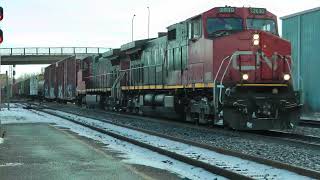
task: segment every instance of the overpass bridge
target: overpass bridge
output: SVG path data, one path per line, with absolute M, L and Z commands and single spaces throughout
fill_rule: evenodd
M 0 65 L 16 65 L 39 64 L 51 64 L 69 57 L 71 56 L 75 56 L 78 58 L 83 58 L 87 56 L 92 55 L 103 53 L 111 49 L 110 48 L 92 47 L 32 47 L 30 48 L 0 48 L 0 54 L 1 58 Z

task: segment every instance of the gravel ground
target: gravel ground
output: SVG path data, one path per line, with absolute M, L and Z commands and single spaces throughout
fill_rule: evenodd
M 211 130 L 203 128 L 196 128 L 185 125 L 174 124 L 147 120 L 149 118 L 143 118 L 137 117 L 133 118 L 125 117 L 117 117 L 106 113 L 104 114 L 100 112 L 87 109 L 78 107 L 71 105 L 65 105 L 62 110 L 72 113 L 76 113 L 80 115 L 85 115 L 91 117 L 112 120 L 113 122 L 149 130 L 168 135 L 201 143 L 212 145 L 212 146 L 239 152 L 263 158 L 277 161 L 293 165 L 311 169 L 316 171 L 320 171 L 320 149 L 314 148 L 307 148 L 303 145 L 290 142 L 286 143 L 265 137 L 250 135 L 235 131 L 229 131 L 218 129 Z M 320 134 L 320 130 L 315 128 L 298 127 L 294 132 L 312 135 Z M 62 105 L 50 104 L 50 106 L 61 109 Z
M 291 130 L 287 130 L 287 132 L 289 132 L 297 134 L 305 135 L 310 136 L 320 137 L 320 128 L 315 128 L 309 127 L 300 126 L 296 127 L 297 128 Z

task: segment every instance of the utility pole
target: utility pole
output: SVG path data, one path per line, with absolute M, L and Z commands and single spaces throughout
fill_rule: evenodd
M 149 6 L 147 7 L 148 11 L 148 40 L 150 36 L 150 10 Z
M 136 15 L 134 14 L 132 18 L 132 43 L 134 41 L 133 38 L 133 34 L 134 24 L 133 26 L 134 19 Z
M 10 96 L 9 92 L 10 94 L 9 89 L 9 82 L 8 71 L 6 71 L 6 91 L 7 95 L 6 93 L 7 97 L 7 107 L 9 111 L 10 109 L 10 107 L 9 100 L 10 102 L 9 98 L 9 94 Z
M 2 82 L 0 82 L 1 83 L 0 86 L 0 110 L 1 112 L 2 104 Z M 1 76 L 1 53 L 0 55 L 0 78 Z M 2 79 L 1 78 L 1 80 L 2 80 Z
M 3 9 L 0 5 L 0 21 L 2 21 L 4 17 L 4 14 Z M 1 100 L 2 96 L 1 91 L 2 86 L 1 88 L 2 85 L 0 83 L 0 111 L 2 106 L 1 102 L 2 104 L 2 98 Z M 3 32 L 0 28 L 0 45 L 3 41 Z M 0 76 L 1 74 L 1 53 L 0 55 Z

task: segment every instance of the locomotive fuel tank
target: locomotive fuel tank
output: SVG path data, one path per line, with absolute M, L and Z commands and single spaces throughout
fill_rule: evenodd
M 175 107 L 174 96 L 170 95 L 162 94 L 156 94 L 158 95 L 152 94 L 148 94 L 144 95 L 144 101 L 143 106 L 139 107 L 143 112 L 143 114 L 151 116 L 165 117 L 167 118 L 176 119 L 182 117 L 175 111 Z
M 144 95 L 144 100 L 143 98 L 144 102 L 144 105 L 147 106 L 153 106 L 154 103 L 154 99 L 155 95 L 153 94 L 148 94 Z
M 159 94 L 155 96 L 154 101 L 154 105 L 157 106 L 164 106 L 165 102 L 164 102 L 166 95 L 164 94 Z

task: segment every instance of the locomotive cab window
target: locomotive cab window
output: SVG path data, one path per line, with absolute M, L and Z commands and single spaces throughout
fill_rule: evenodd
M 199 18 L 197 19 L 195 19 L 190 22 L 189 21 L 188 28 L 188 35 L 189 39 L 196 39 L 200 38 L 202 33 L 201 32 L 202 28 L 201 27 L 201 19 Z
M 206 27 L 209 39 L 210 38 L 214 38 L 229 35 L 233 33 L 238 32 L 243 30 L 243 20 L 240 18 L 208 18 Z
M 130 60 L 135 61 L 136 60 L 140 60 L 141 58 L 141 53 L 133 53 L 128 56 L 130 56 Z
M 273 34 L 277 34 L 276 26 L 276 22 L 274 20 L 270 19 L 246 19 L 247 29 L 252 30 L 260 30 L 272 33 Z

